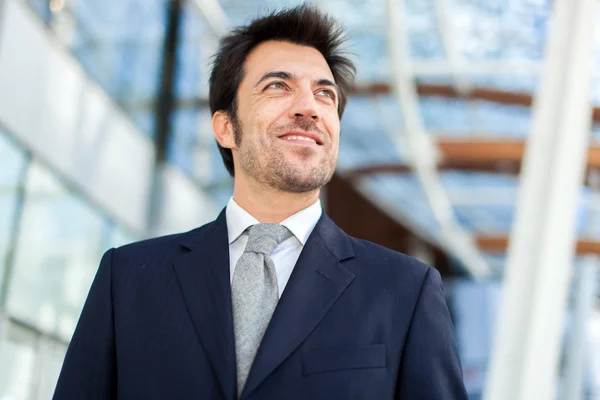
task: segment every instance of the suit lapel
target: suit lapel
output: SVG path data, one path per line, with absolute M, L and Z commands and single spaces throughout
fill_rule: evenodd
M 241 397 L 247 396 L 304 341 L 354 279 L 354 275 L 348 271 L 341 265 L 340 261 L 355 256 L 349 237 L 338 228 L 327 216 L 323 215 L 310 236 L 296 264 L 268 327 L 255 359 Z
M 227 399 L 234 400 L 236 393 L 236 370 L 230 283 L 229 253 L 228 236 L 224 210 L 219 216 L 216 221 L 206 228 L 205 234 L 200 237 L 188 235 L 182 245 L 192 250 L 175 260 L 174 266 L 192 321 Z

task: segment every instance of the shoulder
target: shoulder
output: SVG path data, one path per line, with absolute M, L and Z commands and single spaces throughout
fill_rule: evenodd
M 199 241 L 209 232 L 214 224 L 214 221 L 197 228 L 185 232 L 150 238 L 124 245 L 113 250 L 113 261 L 120 264 L 130 262 L 136 260 L 144 259 L 150 262 L 164 260 L 174 255 L 179 254 L 186 246 Z
M 342 263 L 344 267 L 348 269 L 357 276 L 368 277 L 368 282 L 386 287 L 390 285 L 396 285 L 399 281 L 402 286 L 407 285 L 411 287 L 421 287 L 430 272 L 438 273 L 435 269 L 416 259 L 407 255 L 390 249 L 366 240 L 356 238 L 349 235 L 345 232 L 330 219 L 326 216 L 316 225 L 317 232 L 323 240 L 326 246 Z
M 419 299 L 424 296 L 429 297 L 443 292 L 442 283 L 438 271 L 415 258 L 368 241 L 350 237 L 350 241 L 354 250 L 354 257 L 342 262 L 342 267 L 353 274 L 355 278 L 354 283 L 355 289 L 367 293 L 370 299 L 380 305 L 389 304 L 397 305 L 403 310 L 413 310 Z

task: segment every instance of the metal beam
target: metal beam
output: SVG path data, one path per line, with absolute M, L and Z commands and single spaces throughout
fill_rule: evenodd
M 494 253 L 505 253 L 509 247 L 510 239 L 508 236 L 486 236 L 480 235 L 475 238 L 475 241 L 478 247 L 483 251 Z M 573 245 L 575 252 L 579 255 L 591 254 L 600 255 L 600 242 L 590 239 L 581 238 L 574 243 Z
M 417 83 L 417 92 L 419 96 L 426 97 L 430 97 L 457 98 L 467 100 L 483 100 L 501 104 L 526 106 L 528 107 L 533 104 L 533 98 L 530 93 L 510 91 L 487 87 L 475 87 L 467 93 L 459 93 L 452 85 L 423 83 Z M 373 96 L 388 95 L 392 93 L 393 89 L 393 85 L 388 82 L 358 82 L 351 91 L 351 95 L 358 96 Z M 600 122 L 600 107 L 594 107 L 592 117 L 594 122 Z M 412 65 L 413 70 L 418 64 Z
M 506 104 L 527 106 L 531 106 L 533 101 L 530 93 L 508 91 L 495 88 L 477 86 L 473 88 L 467 93 L 460 93 L 452 85 L 417 82 L 416 89 L 418 95 L 426 97 L 434 97 L 457 98 L 468 100 L 485 100 L 502 104 Z M 388 95 L 393 92 L 393 85 L 388 82 L 357 82 L 351 92 L 352 95 L 361 96 L 369 96 Z
M 475 76 L 504 76 L 509 70 L 511 76 L 538 76 L 541 65 L 538 61 L 524 60 L 500 60 L 478 61 L 466 61 L 460 58 L 451 63 L 446 60 L 415 60 L 411 61 L 417 78 L 435 76 L 447 77 L 451 71 L 456 70 L 464 77 Z
M 508 174 L 515 175 L 520 173 L 523 155 L 525 154 L 526 144 L 523 140 L 483 140 L 477 138 L 473 139 L 438 139 L 437 144 L 439 155 L 439 160 L 437 165 L 439 170 L 461 170 Z M 413 171 L 408 163 L 386 163 L 384 164 L 374 164 L 352 169 L 345 170 L 344 174 L 352 179 L 357 179 L 363 176 L 378 174 L 405 174 Z M 591 145 L 587 150 L 586 178 L 582 183 L 588 183 L 588 176 L 592 171 L 600 170 L 600 145 Z
M 200 11 L 215 36 L 219 37 L 227 33 L 230 27 L 230 22 L 228 17 L 218 0 L 192 0 L 192 4 Z
M 465 65 L 464 60 L 457 46 L 457 40 L 454 31 L 454 27 L 451 20 L 447 17 L 450 15 L 446 10 L 446 0 L 434 0 L 433 5 L 442 44 L 446 53 L 447 63 L 447 67 L 446 74 L 452 76 L 453 86 L 456 91 L 464 95 L 471 91 L 472 85 L 465 75 L 465 70 L 461 70 L 459 65 Z M 419 69 L 413 66 L 412 70 L 415 77 L 420 75 Z
M 172 131 L 172 117 L 174 109 L 175 99 L 175 72 L 177 68 L 177 55 L 182 15 L 182 4 L 183 0 L 169 0 L 167 3 L 168 10 L 167 17 L 167 27 L 163 45 L 161 74 L 160 77 L 160 86 L 155 108 L 155 132 L 156 154 L 156 163 L 159 164 L 167 160 L 167 153 Z
M 408 40 L 403 21 L 405 14 L 404 1 L 387 0 L 388 38 L 393 68 L 393 93 L 397 97 L 403 116 L 403 133 L 399 132 L 391 138 L 398 147 L 400 146 L 398 135 L 404 134 L 405 142 L 411 155 L 410 164 L 421 183 L 427 200 L 435 219 L 440 225 L 442 240 L 452 253 L 465 267 L 470 274 L 478 279 L 488 276 L 491 272 L 489 266 L 476 247 L 468 233 L 457 222 L 450 203 L 441 183 L 437 169 L 436 149 L 425 129 L 419 108 L 417 90 L 413 70 L 409 64 Z

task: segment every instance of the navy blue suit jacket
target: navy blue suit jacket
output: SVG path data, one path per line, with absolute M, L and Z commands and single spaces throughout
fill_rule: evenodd
M 455 344 L 452 324 L 442 292 L 441 280 L 437 271 L 407 256 L 345 234 L 324 214 L 306 243 L 265 334 L 241 397 L 245 399 L 348 399 L 467 400 Z M 223 211 L 216 221 L 189 232 L 145 241 L 110 250 L 103 257 L 67 353 L 54 395 L 55 400 L 154 399 L 236 399 L 236 370 L 230 283 L 228 240 L 225 216 Z

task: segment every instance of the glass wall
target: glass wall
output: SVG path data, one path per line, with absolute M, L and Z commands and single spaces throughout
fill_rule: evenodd
M 41 332 L 55 336 L 65 341 L 70 339 L 81 309 L 102 254 L 107 248 L 135 240 L 137 236 L 128 232 L 125 228 L 117 225 L 102 212 L 90 204 L 78 193 L 71 189 L 41 163 L 35 160 L 30 163 L 26 176 L 22 211 L 16 231 L 14 255 L 12 262 L 6 309 L 8 315 L 29 326 L 33 326 Z
M 121 108 L 144 134 L 152 137 L 155 133 L 155 120 L 154 111 L 160 83 L 164 45 L 168 16 L 168 1 L 147 2 L 135 0 L 100 2 L 92 0 L 62 0 L 58 1 L 38 0 L 27 0 L 30 6 L 41 19 L 47 23 L 58 40 L 68 47 L 86 71 Z M 167 160 L 185 174 L 200 189 L 206 190 L 220 207 L 232 193 L 232 182 L 222 163 L 212 132 L 208 100 L 208 80 L 211 64 L 211 57 L 217 49 L 218 39 L 207 25 L 196 4 L 192 2 L 183 2 L 180 19 L 174 84 L 175 108 L 171 116 L 171 132 L 167 150 Z
M 87 201 L 85 196 L 40 161 L 34 158 L 5 132 L 0 131 L 0 222 L 0 399 L 49 399 L 52 395 L 67 347 L 103 252 L 109 248 L 118 246 L 140 239 L 141 233 L 133 232 L 110 217 L 103 210 Z
M 15 228 L 17 216 L 15 215 L 19 204 L 19 195 L 22 177 L 24 173 L 26 164 L 26 156 L 24 152 L 19 149 L 11 139 L 0 131 L 0 171 L 3 171 L 0 175 L 0 299 L 4 298 L 5 293 L 3 293 L 5 271 L 8 263 L 9 251 L 12 240 L 12 234 Z
M 136 0 L 102 1 L 84 0 L 67 2 L 75 22 L 75 28 L 70 45 L 73 52 L 91 77 L 98 81 L 102 87 L 132 118 L 143 132 L 149 135 L 153 135 L 152 120 L 152 113 L 158 86 L 165 26 L 166 1 L 154 1 L 150 2 Z M 68 8 L 54 14 L 69 13 Z
M 148 233 L 135 231 L 124 225 L 98 203 L 94 203 L 80 188 L 43 159 L 39 159 L 0 126 L 0 399 L 31 400 L 51 398 L 65 353 L 102 254 L 108 249 L 138 240 Z M 52 42 L 70 51 L 85 71 L 137 126 L 147 137 L 154 134 L 154 112 L 160 77 L 168 0 L 153 2 L 134 0 L 100 2 L 92 0 L 25 0 L 33 17 L 37 16 L 50 28 L 46 32 L 57 40 Z M 216 44 L 207 34 L 196 6 L 187 1 L 182 11 L 178 68 L 175 78 L 177 109 L 172 116 L 173 131 L 167 160 L 178 167 L 200 188 L 215 181 L 212 163 L 219 162 L 219 172 L 224 172 L 211 132 L 210 117 L 206 101 L 209 58 Z
M 211 115 L 208 104 L 208 83 L 212 57 L 217 48 L 218 39 L 206 24 L 197 7 L 187 1 L 182 9 L 177 70 L 175 85 L 175 95 L 177 99 L 177 107 L 172 116 L 172 133 L 169 147 L 168 160 L 181 170 L 208 193 L 219 208 L 224 205 L 232 193 L 232 181 L 223 164 L 212 131 Z
M 51 398 L 66 351 L 67 344 L 43 335 L 33 329 L 9 321 L 4 331 L 4 337 L 0 345 L 0 398 L 13 400 L 46 399 Z
M 104 231 L 104 217 L 69 190 L 52 174 L 37 162 L 32 162 L 27 174 L 25 199 L 22 218 L 18 236 L 14 264 L 18 267 L 14 269 L 8 298 L 7 311 L 10 315 L 14 315 L 43 331 L 69 340 L 73 330 L 101 256 L 101 247 Z
M 41 19 L 48 24 L 59 41 L 70 49 L 90 77 L 96 81 L 102 88 L 132 119 L 138 128 L 147 135 L 153 135 L 153 109 L 158 87 L 166 19 L 167 1 L 114 0 L 106 1 L 82 0 L 28 0 L 28 3 Z

